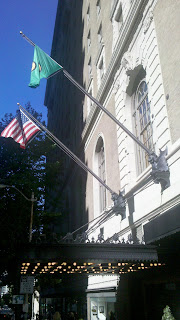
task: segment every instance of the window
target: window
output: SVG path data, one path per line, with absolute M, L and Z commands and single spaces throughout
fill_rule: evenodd
M 87 13 L 87 26 L 89 24 L 90 18 L 90 6 L 88 6 Z
M 100 25 L 98 32 L 98 45 L 100 49 L 102 42 L 102 25 Z
M 148 99 L 148 89 L 147 84 L 145 80 L 142 80 L 139 85 L 137 89 L 135 94 L 134 105 L 134 111 L 133 115 L 134 119 L 135 131 L 136 136 L 148 149 L 153 150 L 152 128 L 151 118 L 151 114 L 150 105 Z M 137 145 L 138 167 L 138 174 L 140 174 L 149 164 L 148 160 L 148 156 L 142 148 L 138 145 Z
M 100 79 L 102 79 L 104 74 L 104 66 L 103 59 L 102 59 L 99 65 L 100 75 Z
M 97 68 L 97 80 L 98 88 L 100 87 L 102 79 L 106 71 L 105 58 L 105 52 L 104 43 L 102 41 L 102 34 L 100 29 L 99 32 L 99 48 L 96 59 L 95 60 L 95 64 Z
M 88 115 L 90 111 L 93 104 L 93 101 L 89 98 L 87 98 L 87 115 Z M 92 97 L 92 88 L 91 89 L 90 87 L 89 92 Z
M 105 74 L 105 56 L 104 45 L 101 45 L 101 51 L 100 49 L 96 60 L 97 72 L 97 80 L 98 88 L 100 87 L 102 80 Z
M 96 5 L 97 11 L 97 17 L 99 17 L 101 9 L 101 5 L 100 0 L 98 0 Z
M 104 143 L 102 138 L 101 136 L 98 140 L 97 147 L 96 145 L 96 150 L 98 165 L 98 175 L 100 178 L 104 183 L 106 182 L 105 171 L 105 160 Z M 102 212 L 106 207 L 106 188 L 101 184 L 99 184 L 99 204 L 100 212 Z
M 110 315 L 115 313 L 116 304 L 116 300 L 115 293 L 113 292 L 103 292 L 100 297 L 95 297 L 91 294 L 93 293 L 88 293 L 87 296 L 90 302 L 90 310 L 91 314 L 90 315 L 90 319 L 105 319 L 110 320 Z
M 119 31 L 121 27 L 123 21 L 122 16 L 122 6 L 120 5 L 115 15 L 115 21 L 117 26 L 117 30 Z
M 91 58 L 89 59 L 88 68 L 88 80 L 90 80 L 92 76 L 92 67 Z
M 88 51 L 90 50 L 91 42 L 91 38 L 90 31 L 89 31 L 87 39 L 87 43 Z
M 123 14 L 122 5 L 121 1 L 117 0 L 116 0 L 112 2 L 112 6 L 110 16 L 111 22 L 112 20 L 113 32 L 113 50 L 115 46 L 120 33 L 121 28 L 123 24 Z

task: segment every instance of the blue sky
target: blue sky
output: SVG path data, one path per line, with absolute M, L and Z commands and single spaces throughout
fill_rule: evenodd
M 28 1 L 24 0 L 2 0 L 0 7 L 0 30 L 1 48 L 0 52 L 1 72 L 0 117 L 1 119 L 5 113 L 11 113 L 15 115 L 18 102 L 24 107 L 27 102 L 30 101 L 33 108 L 43 113 L 43 118 L 46 119 L 46 108 L 44 105 L 44 99 L 47 79 L 42 79 L 39 87 L 35 89 L 28 87 L 29 82 L 34 49 L 29 43 L 20 36 L 20 30 L 25 34 L 43 50 L 50 55 L 53 36 L 53 32 L 55 23 L 56 12 L 58 0 L 32 0 Z

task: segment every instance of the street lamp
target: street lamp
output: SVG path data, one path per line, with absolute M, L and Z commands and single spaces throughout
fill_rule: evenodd
M 28 198 L 17 188 L 15 186 L 9 185 L 0 184 L 0 188 L 12 188 L 19 192 L 27 201 L 31 201 L 31 213 L 30 220 L 29 235 L 29 242 L 31 242 L 32 238 L 32 232 L 33 216 L 33 210 L 34 202 L 37 201 L 37 198 L 34 198 L 34 192 L 32 192 L 31 199 Z

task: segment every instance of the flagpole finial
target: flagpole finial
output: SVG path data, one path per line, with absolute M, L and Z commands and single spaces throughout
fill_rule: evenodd
M 32 39 L 31 41 L 22 31 L 20 31 L 20 35 L 22 35 L 22 37 L 26 39 L 31 45 L 35 47 L 35 43 L 33 41 L 32 43 Z
M 25 37 L 24 33 L 21 31 L 20 30 L 20 35 L 22 35 L 22 37 Z
M 20 103 L 17 103 L 17 105 L 20 105 Z

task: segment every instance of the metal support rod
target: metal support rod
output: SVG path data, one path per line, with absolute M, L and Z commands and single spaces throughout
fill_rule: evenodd
M 143 149 L 145 150 L 145 151 L 148 155 L 148 160 L 149 162 L 152 166 L 152 170 L 151 175 L 156 183 L 160 183 L 162 192 L 170 185 L 169 177 L 170 171 L 169 173 L 169 169 L 165 156 L 167 152 L 166 151 L 166 150 L 162 152 L 160 149 L 160 156 L 158 157 L 154 152 L 149 149 L 130 131 L 120 122 L 105 108 L 89 93 L 75 80 L 73 78 L 64 68 L 49 56 L 50 60 L 51 59 L 58 64 L 61 68 L 61 70 L 67 79 L 73 84 L 82 92 L 87 96 L 102 110 L 120 127 Z M 25 38 L 33 47 L 36 44 L 25 35 L 21 31 L 20 33 L 24 39 Z
M 111 195 L 112 194 L 116 193 L 100 179 L 97 175 L 80 160 L 76 155 L 72 152 L 57 138 L 45 127 L 36 119 L 25 109 L 18 103 L 18 104 L 22 110 L 29 118 L 34 123 L 42 129 L 48 137 L 50 136 L 56 144 L 58 144 L 67 155 L 68 155 L 79 165 L 87 172 L 87 171 L 97 179 L 106 189 L 110 191 Z
M 31 212 L 30 219 L 29 234 L 29 242 L 33 241 L 32 240 L 32 232 L 33 216 L 33 212 L 34 202 L 37 201 L 37 198 L 34 198 L 34 192 L 32 192 L 32 194 L 31 199 L 27 198 L 19 189 L 14 186 L 8 185 L 0 184 L 0 188 L 12 188 L 19 192 L 27 201 L 31 201 Z
M 27 292 L 25 295 L 25 303 L 26 309 L 24 317 L 25 319 L 26 320 L 28 319 L 28 311 L 29 303 L 28 305 L 29 296 Z
M 102 105 L 88 92 L 78 83 L 73 78 L 64 68 L 62 71 L 67 78 L 78 88 L 79 88 L 81 92 L 82 92 L 86 95 L 102 110 L 120 127 L 138 144 L 150 155 L 152 154 L 152 151 L 151 151 L 139 140 L 120 122 Z
M 137 139 L 135 135 L 131 132 L 119 121 L 105 108 L 89 93 L 67 72 L 64 68 L 60 71 L 62 71 L 68 80 L 72 83 L 82 92 L 86 95 L 102 110 L 120 127 L 142 148 L 146 151 L 149 156 L 150 156 L 155 153 L 153 152 L 146 147 L 139 139 Z M 32 46 L 35 46 L 35 43 L 24 34 L 23 34 L 21 30 L 20 33 L 24 39 L 25 38 Z M 55 61 L 62 69 L 62 66 L 58 64 L 55 60 L 50 57 L 53 61 Z
M 32 232 L 33 218 L 33 213 L 34 199 L 34 192 L 32 192 L 31 201 L 31 212 L 30 221 L 29 236 L 29 242 L 33 241 L 32 240 Z

